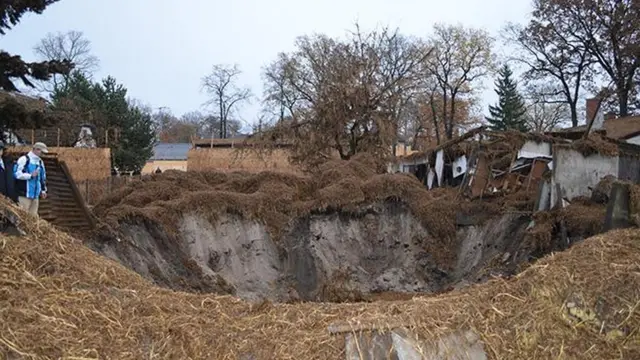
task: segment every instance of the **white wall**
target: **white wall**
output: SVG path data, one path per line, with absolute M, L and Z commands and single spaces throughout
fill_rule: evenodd
M 629 143 L 633 144 L 640 145 L 640 135 L 637 135 L 637 136 L 627 139 L 626 142 Z
M 552 207 L 555 206 L 557 200 L 556 184 L 560 184 L 560 187 L 564 196 L 569 199 L 579 196 L 589 196 L 592 194 L 588 187 L 594 187 L 605 175 L 611 175 L 618 176 L 619 160 L 617 156 L 613 157 L 608 157 L 596 154 L 585 157 L 579 152 L 569 148 L 556 147 L 554 157 L 551 203 Z
M 537 143 L 537 142 L 531 140 L 527 140 L 524 144 L 518 154 L 518 158 L 524 157 L 525 158 L 533 158 L 543 156 L 552 156 L 551 149 L 551 144 L 546 142 Z

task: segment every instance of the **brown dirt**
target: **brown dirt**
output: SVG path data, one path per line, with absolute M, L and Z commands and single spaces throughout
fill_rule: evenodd
M 228 212 L 240 215 L 247 219 L 257 219 L 263 221 L 273 238 L 278 240 L 292 220 L 313 212 L 332 210 L 348 211 L 387 200 L 399 200 L 407 204 L 414 215 L 418 217 L 429 231 L 433 238 L 425 242 L 425 250 L 434 255 L 441 266 L 448 267 L 453 258 L 452 246 L 456 231 L 456 212 L 470 213 L 492 210 L 486 214 L 496 214 L 506 210 L 530 210 L 533 205 L 532 194 L 518 194 L 471 202 L 458 197 L 458 189 L 448 188 L 429 191 L 411 174 L 376 174 L 377 165 L 372 158 L 362 155 L 347 161 L 333 161 L 324 165 L 316 172 L 305 176 L 270 172 L 255 174 L 244 172 L 223 173 L 219 172 L 166 172 L 162 174 L 148 176 L 132 183 L 105 198 L 95 206 L 94 212 L 104 223 L 99 232 L 103 234 L 109 229 L 118 229 L 120 221 L 150 221 L 160 224 L 168 234 L 177 234 L 177 224 L 182 214 L 189 212 L 208 214 L 209 220 L 214 222 L 220 214 Z
M 28 237 L 0 237 L 0 358 L 57 359 L 61 358 L 166 359 L 254 358 L 259 359 L 339 359 L 344 357 L 344 337 L 331 335 L 326 328 L 333 324 L 379 329 L 405 326 L 424 340 L 459 329 L 470 329 L 479 334 L 491 359 L 638 359 L 640 355 L 640 234 L 636 229 L 616 231 L 591 238 L 565 252 L 545 258 L 510 280 L 499 279 L 442 295 L 416 298 L 406 301 L 346 304 L 321 304 L 317 303 L 273 304 L 268 302 L 252 305 L 229 296 L 194 295 L 157 288 L 122 266 L 95 254 L 76 240 L 56 230 L 45 222 L 22 222 Z M 21 218 L 27 217 L 23 212 L 15 210 Z

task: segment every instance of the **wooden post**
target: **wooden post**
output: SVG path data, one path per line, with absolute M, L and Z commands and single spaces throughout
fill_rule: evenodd
M 57 147 L 60 147 L 60 128 L 57 128 Z
M 34 144 L 35 142 L 35 129 L 32 129 L 31 134 L 31 144 Z
M 108 147 L 109 140 L 108 137 L 108 129 L 109 131 L 108 127 L 105 132 L 105 147 Z

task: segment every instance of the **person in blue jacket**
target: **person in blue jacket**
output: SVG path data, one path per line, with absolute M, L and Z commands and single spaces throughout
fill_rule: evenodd
M 46 176 L 46 172 L 44 164 L 40 155 L 48 153 L 47 146 L 43 143 L 39 142 L 34 145 L 32 150 L 27 154 L 20 157 L 17 161 L 14 167 L 15 187 L 15 191 L 18 196 L 18 204 L 25 210 L 34 216 L 38 216 L 39 198 L 47 198 Z

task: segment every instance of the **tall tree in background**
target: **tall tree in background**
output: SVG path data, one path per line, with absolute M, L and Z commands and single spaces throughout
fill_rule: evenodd
M 19 55 L 12 55 L 5 51 L 0 50 L 0 89 L 14 93 L 18 91 L 14 81 L 19 78 L 26 87 L 34 88 L 33 80 L 49 80 L 53 74 L 68 74 L 74 66 L 69 59 L 60 59 L 52 61 L 26 63 Z M 46 110 L 46 106 L 40 106 L 32 107 L 25 104 L 38 101 L 20 101 L 16 97 L 4 96 L 0 100 L 0 137 L 4 137 L 6 130 L 12 130 L 20 128 L 36 128 L 57 121 L 56 116 L 50 116 Z M 31 12 L 40 14 L 51 4 L 58 0 L 33 0 L 29 1 L 7 0 L 0 3 L 0 34 L 4 35 L 6 31 L 16 25 L 24 14 Z
M 52 95 L 54 106 L 61 111 L 67 111 L 92 122 L 98 130 L 96 136 L 99 146 L 107 146 L 111 148 L 114 168 L 123 171 L 140 171 L 151 155 L 156 138 L 156 128 L 150 110 L 127 99 L 127 89 L 112 77 L 108 77 L 99 82 L 92 82 L 79 72 L 74 72 L 69 78 L 64 87 L 57 88 Z M 103 133 L 110 129 L 115 136 L 110 136 L 107 144 L 107 138 Z
M 91 42 L 79 31 L 67 31 L 69 32 L 48 33 L 38 44 L 34 46 L 34 52 L 41 60 L 50 61 L 60 61 L 64 59 L 70 59 L 74 64 L 74 71 L 78 71 L 86 77 L 90 79 L 92 75 L 99 67 L 99 59 L 91 53 Z M 47 93 L 51 94 L 56 87 L 63 86 L 70 75 L 53 75 L 50 80 L 41 82 L 39 89 Z
M 266 106 L 265 110 L 275 115 L 279 124 L 286 119 L 295 116 L 296 106 L 303 100 L 300 93 L 294 88 L 289 80 L 293 76 L 296 69 L 295 62 L 286 54 L 282 53 L 278 55 L 278 59 L 263 69 L 263 79 L 265 84 L 264 97 L 263 102 Z
M 428 46 L 433 49 L 432 55 L 427 58 L 424 65 L 427 74 L 437 86 L 437 92 L 431 92 L 432 95 L 440 97 L 441 106 L 439 120 L 444 123 L 444 138 L 451 139 L 456 129 L 456 116 L 458 100 L 466 100 L 475 95 L 475 88 L 480 80 L 489 74 L 494 65 L 492 53 L 493 40 L 485 31 L 474 29 L 468 29 L 461 26 L 443 25 L 439 24 L 434 27 L 434 32 L 427 42 Z
M 165 143 L 188 143 L 197 135 L 198 127 L 201 125 L 197 122 L 193 122 L 185 121 L 176 117 L 167 108 L 160 108 L 157 112 L 153 113 L 152 117 L 156 126 L 158 129 L 158 141 Z
M 640 3 L 636 0 L 535 0 L 534 5 L 534 18 L 543 19 L 566 38 L 567 46 L 583 49 L 594 59 L 598 66 L 606 75 L 605 83 L 613 84 L 612 89 L 616 96 L 619 116 L 627 116 L 632 111 L 629 107 L 633 90 L 635 86 L 634 79 L 640 65 L 640 46 L 638 42 L 640 38 Z
M 504 29 L 507 40 L 519 50 L 511 59 L 516 60 L 527 67 L 523 76 L 527 85 L 545 89 L 546 93 L 539 97 L 549 104 L 568 104 L 572 126 L 579 126 L 578 102 L 583 91 L 593 80 L 594 60 L 586 47 L 573 41 L 571 34 L 575 32 L 576 24 L 559 22 L 557 18 L 545 13 L 535 12 L 533 18 L 526 27 L 510 24 Z
M 123 127 L 113 154 L 113 162 L 115 166 L 119 171 L 139 173 L 142 169 L 147 161 L 153 154 L 153 148 L 156 138 L 156 133 L 154 123 L 150 112 L 146 109 L 135 106 L 128 102 L 128 110 L 125 117 L 122 120 Z
M 513 74 L 509 66 L 505 64 L 499 71 L 499 77 L 495 83 L 496 88 L 495 91 L 499 97 L 498 104 L 489 106 L 490 117 L 486 118 L 492 130 L 501 131 L 507 130 L 528 131 L 526 115 L 527 112 L 524 101 L 517 88 L 517 82 L 512 78 Z
M 360 152 L 368 152 L 382 159 L 390 154 L 391 145 L 397 140 L 399 105 L 405 103 L 420 76 L 419 70 L 429 53 L 427 48 L 393 30 L 385 28 L 364 32 L 358 26 L 346 39 L 336 39 L 323 35 L 304 36 L 297 39 L 294 52 L 280 55 L 277 60 L 266 69 L 266 98 L 274 103 L 276 109 L 284 109 L 279 119 L 281 123 L 268 133 L 269 138 L 294 143 L 293 160 L 312 166 L 324 161 L 336 152 L 343 159 L 348 159 Z
M 249 101 L 252 95 L 250 89 L 245 87 L 239 87 L 236 83 L 241 72 L 237 65 L 232 66 L 224 65 L 215 65 L 211 73 L 202 79 L 203 88 L 211 98 L 206 104 L 213 106 L 213 111 L 219 121 L 220 131 L 220 138 L 228 138 L 228 122 L 235 109 L 244 102 Z
M 559 101 L 555 101 L 555 95 L 552 89 L 540 88 L 536 86 L 528 86 L 525 91 L 524 95 L 527 111 L 526 118 L 528 128 L 533 132 L 542 133 L 560 128 L 571 124 L 571 110 L 569 104 Z

